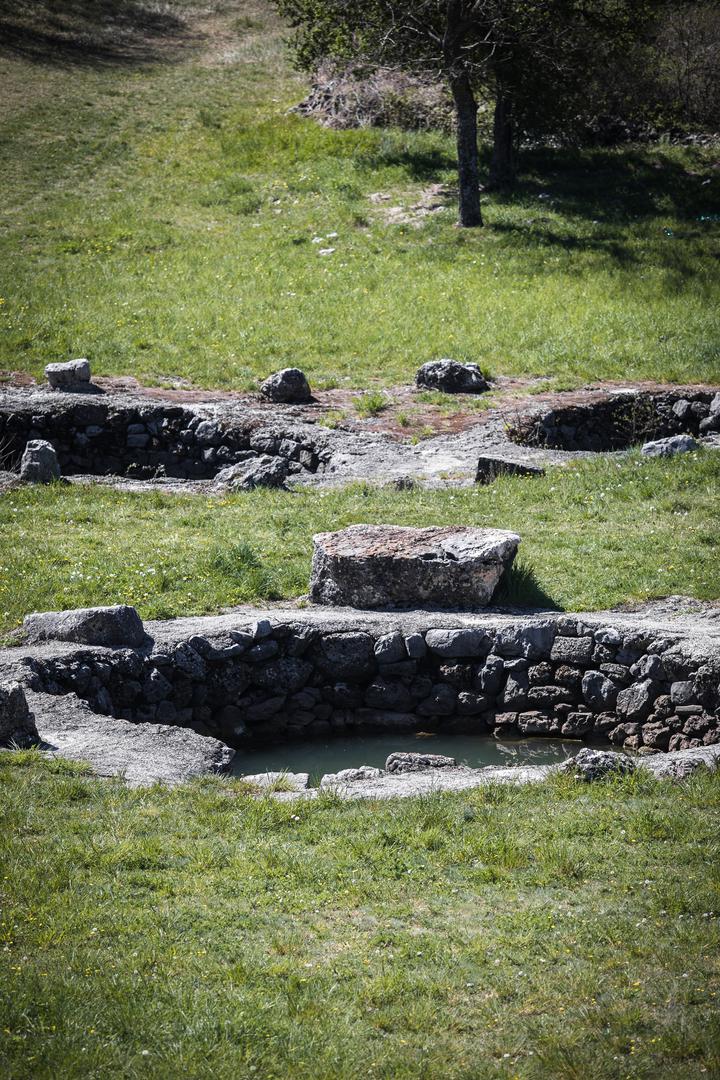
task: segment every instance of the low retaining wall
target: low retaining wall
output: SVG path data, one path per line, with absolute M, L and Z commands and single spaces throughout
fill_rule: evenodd
M 33 690 L 57 695 L 74 692 L 97 712 L 129 720 L 178 725 L 209 731 L 235 747 L 352 732 L 391 731 L 491 732 L 500 736 L 559 736 L 605 742 L 649 753 L 720 743 L 720 630 L 694 632 L 683 625 L 658 625 L 640 617 L 614 616 L 382 613 L 308 607 L 251 613 L 146 625 L 153 643 L 142 649 L 110 649 L 53 644 L 8 650 L 0 655 L 0 676 L 7 667 Z
M 293 429 L 273 431 L 251 419 L 233 422 L 195 410 L 164 402 L 156 404 L 132 403 L 122 406 L 115 400 L 104 400 L 102 395 L 38 394 L 25 400 L 17 394 L 0 403 L 0 444 L 8 464 L 16 467 L 29 439 L 42 439 L 51 443 L 56 451 L 63 474 L 123 475 L 140 479 L 152 478 L 158 475 L 184 479 L 212 479 L 222 468 L 265 454 L 282 458 L 289 463 L 291 473 L 315 472 L 321 462 L 316 447 L 303 438 L 296 438 Z
M 681 390 L 654 393 L 633 391 L 615 394 L 599 401 L 556 407 L 544 413 L 523 416 L 508 428 L 508 435 L 513 441 L 522 445 L 573 451 L 614 451 L 641 444 L 653 439 L 684 433 L 696 436 L 720 431 L 720 411 L 712 412 L 715 390 Z

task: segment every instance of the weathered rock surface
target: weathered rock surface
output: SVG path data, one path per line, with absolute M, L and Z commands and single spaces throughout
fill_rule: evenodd
M 229 467 L 220 471 L 215 478 L 214 488 L 228 488 L 232 490 L 252 490 L 259 487 L 283 487 L 288 475 L 288 462 L 279 456 L 260 455 Z
M 454 768 L 458 767 L 458 763 L 455 758 L 443 755 L 406 752 L 394 752 L 387 757 L 385 764 L 385 770 L 389 773 L 403 773 L 431 769 Z
M 142 621 L 135 608 L 127 605 L 78 609 L 60 612 L 33 613 L 25 617 L 22 630 L 25 640 L 30 643 L 52 640 L 113 647 L 136 647 L 142 645 L 146 637 Z
M 479 393 L 489 390 L 489 384 L 483 375 L 481 369 L 475 364 L 470 363 L 464 364 L 451 359 L 442 359 L 437 361 L 432 361 L 422 365 L 416 374 L 416 384 L 420 387 L 432 389 L 448 393 Z
M 0 746 L 16 745 L 21 746 L 28 746 L 38 742 L 39 738 L 34 717 L 29 708 L 25 692 L 22 686 L 15 682 L 2 682 L 0 686 Z
M 545 475 L 546 469 L 540 465 L 534 464 L 528 461 L 523 462 L 514 459 L 507 455 L 497 454 L 493 455 L 483 455 L 478 460 L 476 475 L 476 483 L 485 484 L 491 483 L 500 476 L 506 475 L 533 476 L 537 477 Z
M 51 443 L 40 439 L 34 439 L 27 442 L 20 464 L 20 480 L 27 483 L 50 483 L 60 478 L 61 472 L 56 452 Z
M 358 781 L 378 779 L 384 775 L 384 771 L 374 766 L 362 765 L 356 768 L 350 768 L 342 770 L 336 773 L 324 774 L 320 782 L 320 787 L 326 787 Z
M 243 774 L 240 778 L 246 783 L 263 791 L 294 792 L 304 791 L 308 787 L 309 779 L 309 773 L 282 772 L 278 771 L 268 771 L 263 773 L 249 774 Z
M 58 696 L 41 693 L 31 693 L 27 695 L 38 720 L 38 731 L 47 751 L 68 759 L 88 762 L 97 775 L 122 777 L 131 787 L 157 783 L 177 784 L 197 776 L 226 772 L 236 752 L 217 739 L 201 735 L 187 729 L 152 723 L 134 723 L 97 714 L 73 694 Z
M 80 390 L 88 390 L 91 378 L 91 373 L 89 361 L 83 358 L 67 362 L 48 364 L 45 368 L 45 375 L 51 388 L 67 391 Z
M 586 781 L 593 781 L 612 775 L 623 775 L 633 773 L 636 767 L 634 760 L 624 754 L 587 748 L 583 748 L 572 758 L 562 764 L 562 770 L 570 772 L 579 779 Z
M 699 449 L 698 443 L 691 435 L 681 434 L 645 443 L 641 448 L 641 453 L 646 456 L 655 457 L 667 457 Z
M 438 527 L 417 529 L 395 526 L 355 525 L 338 532 L 315 535 L 310 591 L 311 600 L 317 604 L 348 605 L 360 608 L 404 608 L 432 606 L 461 609 L 484 607 L 488 604 L 504 572 L 514 559 L 520 539 L 517 534 L 500 530 L 463 527 Z
M 267 399 L 278 403 L 291 404 L 305 404 L 312 400 L 311 390 L 307 379 L 302 370 L 295 368 L 286 368 L 272 374 L 261 384 L 261 393 Z

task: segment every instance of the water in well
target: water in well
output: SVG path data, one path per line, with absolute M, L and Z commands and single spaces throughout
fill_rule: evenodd
M 576 753 L 580 744 L 569 740 L 537 738 L 500 741 L 490 736 L 472 735 L 437 735 L 422 737 L 412 734 L 379 734 L 364 736 L 352 736 L 286 744 L 249 751 L 239 751 L 234 759 L 232 771 L 235 775 L 254 774 L 268 771 L 309 772 L 311 785 L 317 785 L 324 774 L 365 765 L 384 767 L 386 758 L 393 752 L 421 752 L 453 756 L 460 764 L 476 767 L 492 765 L 535 765 L 559 762 Z

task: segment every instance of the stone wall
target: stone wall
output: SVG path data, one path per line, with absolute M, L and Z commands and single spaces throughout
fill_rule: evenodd
M 208 618 L 209 631 L 163 640 L 143 650 L 64 647 L 58 655 L 29 655 L 23 660 L 33 689 L 57 694 L 74 691 L 100 713 L 136 721 L 149 721 L 205 729 L 236 746 L 357 732 L 414 730 L 491 733 L 506 736 L 554 736 L 603 741 L 649 753 L 708 745 L 720 741 L 719 657 L 690 646 L 683 637 L 656 630 L 587 622 L 577 616 L 557 615 L 499 620 L 467 617 L 455 628 L 425 612 L 422 627 L 387 615 L 358 615 L 356 622 L 333 622 L 310 608 L 307 614 L 271 622 L 262 618 L 241 630 Z
M 715 391 L 695 391 L 680 390 L 655 393 L 620 393 L 598 401 L 555 408 L 544 413 L 520 417 L 508 430 L 509 437 L 519 444 L 571 451 L 613 451 L 644 443 L 652 439 L 686 433 L 696 436 L 720 431 L 720 411 L 710 414 Z
M 227 466 L 265 454 L 281 457 L 288 462 L 290 473 L 315 472 L 320 464 L 316 448 L 303 438 L 294 438 L 292 430 L 274 431 L 251 420 L 245 423 L 227 421 L 199 411 L 167 403 L 121 405 L 103 400 L 102 396 L 47 395 L 47 403 L 34 399 L 31 408 L 19 408 L 16 401 L 0 403 L 0 445 L 7 467 L 16 467 L 28 440 L 44 439 L 55 447 L 63 474 L 124 475 L 141 479 L 164 476 L 186 479 L 210 479 Z

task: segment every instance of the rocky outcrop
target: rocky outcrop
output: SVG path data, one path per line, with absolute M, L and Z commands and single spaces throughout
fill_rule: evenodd
M 51 443 L 44 440 L 34 439 L 27 442 L 20 464 L 20 480 L 26 483 L 51 483 L 59 479 L 61 474 L 59 464 L 55 450 Z
M 34 613 L 27 616 L 23 623 L 22 634 L 27 642 L 32 643 L 50 640 L 114 647 L 137 647 L 145 643 L 145 633 L 142 621 L 135 608 L 127 605 L 112 606 L 70 610 L 61 612 Z
M 442 527 L 418 529 L 395 526 L 356 525 L 334 533 L 317 534 L 313 538 L 314 548 L 310 590 L 311 599 L 317 604 L 348 605 L 360 608 L 392 608 L 433 607 L 463 609 L 483 607 L 488 604 L 505 570 L 512 564 L 520 539 L 517 534 L 500 530 L 463 527 Z
M 32 692 L 29 696 L 39 723 L 39 730 L 45 752 L 69 759 L 88 762 L 97 776 L 117 776 L 133 787 L 156 783 L 177 784 L 198 776 L 226 772 L 236 752 L 220 741 L 183 728 L 153 723 L 132 723 L 122 719 L 99 715 L 73 693 L 60 696 Z

